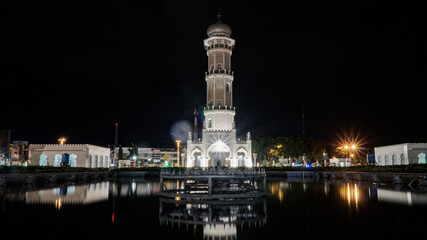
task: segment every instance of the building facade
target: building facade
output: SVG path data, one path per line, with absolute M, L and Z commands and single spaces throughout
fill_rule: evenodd
M 9 165 L 10 163 L 10 156 L 11 132 L 10 130 L 0 130 L 0 164 L 3 165 Z
M 100 168 L 109 168 L 111 163 L 110 150 L 109 148 L 86 144 L 63 144 L 65 145 L 57 144 L 29 144 L 29 156 L 28 165 L 35 166 L 51 166 L 58 167 L 66 165 L 73 167 Z
M 123 153 L 123 159 L 120 159 L 116 166 L 120 167 L 127 167 L 150 166 L 165 166 L 165 161 L 169 161 L 170 165 L 178 166 L 178 151 L 174 148 L 138 148 L 138 155 L 134 157 L 130 156 L 129 147 L 122 147 Z M 185 148 L 180 150 L 180 159 L 182 160 L 185 155 Z
M 375 148 L 375 156 L 376 164 L 381 166 L 394 165 L 420 164 L 425 164 L 426 162 L 427 147 L 427 143 L 404 143 L 400 144 L 386 146 L 378 147 Z
M 208 38 L 204 40 L 204 45 L 208 59 L 208 70 L 205 74 L 205 79 L 207 88 L 207 92 L 206 96 L 207 106 L 204 110 L 204 119 L 201 139 L 195 137 L 194 140 L 190 131 L 187 141 L 187 155 L 185 167 L 203 167 L 216 166 L 239 167 L 252 167 L 253 165 L 251 154 L 251 142 L 250 133 L 248 132 L 245 139 L 240 141 L 236 138 L 236 130 L 234 118 L 235 114 L 235 108 L 233 105 L 233 88 L 234 74 L 231 68 L 231 57 L 235 44 L 235 40 L 231 38 L 231 28 L 221 21 L 221 15 L 218 15 L 218 21 L 208 27 L 207 32 Z
M 20 163 L 25 163 L 28 159 L 29 149 L 29 145 L 28 141 L 13 141 L 11 147 L 12 145 L 11 154 L 11 159 L 12 165 L 20 165 Z

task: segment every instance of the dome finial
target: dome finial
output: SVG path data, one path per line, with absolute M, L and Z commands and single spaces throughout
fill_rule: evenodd
M 219 8 L 217 18 L 218 18 L 217 22 L 209 26 L 207 30 L 207 34 L 209 37 L 216 36 L 221 36 L 230 37 L 231 33 L 231 29 L 228 25 L 223 23 L 221 20 L 222 16 Z
M 219 8 L 218 10 L 218 14 L 217 15 L 218 21 L 221 21 L 221 18 L 222 16 Z

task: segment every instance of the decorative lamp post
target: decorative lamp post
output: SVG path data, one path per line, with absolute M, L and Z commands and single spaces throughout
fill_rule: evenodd
M 180 165 L 180 154 L 179 149 L 181 141 L 182 140 L 176 140 L 177 146 L 177 162 L 178 168 Z
M 62 137 L 63 138 L 59 138 L 58 141 L 58 142 L 60 145 L 64 145 L 64 143 L 66 140 L 66 139 Z

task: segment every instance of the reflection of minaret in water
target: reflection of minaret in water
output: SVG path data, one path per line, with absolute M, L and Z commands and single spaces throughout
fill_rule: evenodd
M 199 225 L 203 228 L 203 239 L 208 240 L 218 239 L 219 240 L 226 239 L 230 240 L 237 239 L 237 231 L 239 227 L 241 230 L 255 228 L 264 228 L 267 218 L 267 201 L 265 197 L 253 199 L 254 198 L 227 200 L 210 200 L 178 199 L 159 197 L 159 215 L 160 225 L 171 226 L 178 225 L 178 227 L 184 226 L 187 231 L 192 224 L 195 231 Z
M 198 125 L 197 123 L 198 119 L 197 121 L 197 116 L 198 114 L 197 109 L 194 109 L 194 131 L 193 129 L 194 135 L 194 141 L 198 141 L 198 128 L 197 124 Z

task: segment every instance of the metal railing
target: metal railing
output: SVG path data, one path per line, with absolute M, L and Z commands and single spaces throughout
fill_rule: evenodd
M 171 168 L 165 169 L 161 169 L 160 176 L 187 176 L 191 175 L 198 176 L 202 176 L 207 175 L 212 176 L 226 176 L 245 175 L 260 176 L 265 175 L 265 169 L 261 168 L 221 168 L 212 167 L 208 168 L 195 168 L 177 169 Z
M 234 75 L 234 72 L 230 70 L 224 69 L 213 69 L 211 70 L 206 72 L 206 75 L 215 74 L 223 74 Z

